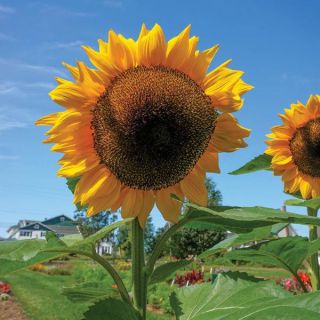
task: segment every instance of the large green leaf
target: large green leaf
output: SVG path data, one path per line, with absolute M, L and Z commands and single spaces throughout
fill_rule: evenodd
M 120 295 L 117 290 L 111 287 L 107 288 L 102 288 L 95 282 L 87 282 L 89 283 L 84 283 L 76 285 L 72 287 L 64 287 L 61 293 L 68 297 L 71 301 L 79 303 L 88 302 L 92 302 L 108 298 L 109 297 L 116 297 Z
M 156 268 L 153 272 L 150 278 L 149 283 L 149 284 L 153 284 L 164 281 L 168 278 L 175 272 L 180 269 L 188 265 L 193 261 L 190 260 L 179 260 L 181 261 L 169 262 L 161 265 Z
M 71 239 L 67 239 L 66 243 L 71 244 L 66 248 L 71 252 L 73 249 L 75 252 L 80 250 L 89 252 L 92 250 L 92 246 L 93 246 L 100 240 L 106 237 L 111 232 L 119 227 L 132 221 L 132 218 L 128 218 L 126 219 L 120 220 L 116 222 L 101 229 L 95 233 L 86 238 L 79 241 L 78 242 L 76 238 Z M 47 248 L 43 249 L 49 251 L 53 252 L 54 251 L 59 252 L 59 249 L 66 249 L 59 246 L 57 248 L 53 247 Z
M 307 238 L 300 237 L 288 237 L 277 240 L 273 240 L 259 245 L 244 249 L 233 250 L 225 254 L 224 257 L 230 260 L 236 260 L 249 261 L 265 265 L 283 268 L 294 274 L 297 273 L 303 262 L 308 257 L 309 247 L 309 243 Z
M 49 232 L 47 235 L 47 240 L 26 240 L 14 241 L 14 244 L 12 245 L 6 241 L 0 242 L 0 275 L 2 276 L 6 274 L 14 272 L 18 270 L 26 268 L 35 264 L 45 262 L 54 258 L 61 256 L 61 254 L 45 252 L 43 252 L 44 249 L 57 248 L 65 248 L 66 244 L 62 241 L 53 233 Z M 9 247 L 16 248 L 9 253 L 7 251 Z
M 263 240 L 266 239 L 276 239 L 278 234 L 288 224 L 280 223 L 273 225 L 264 227 L 254 228 L 251 232 L 239 234 L 236 234 L 220 242 L 211 248 L 202 253 L 199 258 L 203 258 L 206 257 L 211 256 L 222 251 L 224 251 L 232 247 L 240 246 L 241 245 Z
M 140 320 L 136 312 L 133 307 L 126 303 L 114 298 L 108 298 L 108 299 L 100 301 L 90 307 L 88 311 L 84 315 L 84 320 L 100 320 L 104 319 L 117 320 Z
M 229 174 L 233 175 L 237 175 L 250 173 L 261 170 L 270 170 L 272 157 L 266 154 L 261 154 L 238 169 L 231 172 Z
M 320 292 L 295 296 L 287 292 L 271 281 L 259 281 L 244 274 L 238 273 L 228 273 L 226 274 L 220 274 L 213 285 L 209 284 L 196 285 L 177 289 L 174 297 L 170 299 L 171 304 L 178 320 L 239 320 L 244 319 L 249 320 L 297 320 L 318 320 L 320 316 Z
M 320 225 L 320 219 L 315 217 L 306 216 L 293 213 L 285 212 L 275 209 L 260 207 L 236 207 L 218 206 L 211 209 L 198 206 L 189 202 L 186 206 L 190 208 L 185 216 L 186 220 L 194 220 L 210 222 L 224 227 L 237 233 L 248 232 L 255 228 L 280 223 L 291 223 Z
M 285 201 L 285 204 L 289 206 L 299 206 L 311 208 L 316 210 L 320 208 L 320 198 L 316 198 L 308 200 L 298 199 L 290 199 Z

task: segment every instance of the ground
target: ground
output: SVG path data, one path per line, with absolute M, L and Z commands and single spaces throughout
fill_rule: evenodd
M 0 302 L 0 320 L 78 320 L 82 319 L 82 315 L 87 309 L 90 303 L 83 301 L 74 302 L 62 294 L 63 287 L 70 287 L 85 283 L 90 283 L 101 289 L 110 288 L 114 285 L 112 280 L 108 274 L 99 266 L 86 259 L 81 259 L 77 257 L 64 261 L 56 261 L 46 266 L 44 270 L 33 271 L 29 269 L 16 272 L 7 276 L 4 280 L 10 283 L 12 287 L 13 300 L 6 302 Z M 171 320 L 175 318 L 167 312 L 170 310 L 168 294 L 170 287 L 167 283 L 160 283 L 150 287 L 149 293 L 148 320 Z M 264 278 L 275 278 L 288 276 L 287 273 L 279 269 L 270 269 L 259 267 L 250 266 L 237 266 L 237 270 L 251 273 Z M 127 263 L 121 261 L 117 263 L 117 267 L 122 268 L 121 275 L 126 286 L 130 287 L 130 271 Z M 210 278 L 210 269 L 213 265 L 205 267 L 205 281 Z M 199 264 L 188 267 L 199 270 Z M 233 269 L 229 265 L 227 269 Z
M 25 315 L 19 303 L 14 299 L 7 301 L 1 301 L 0 304 L 0 320 L 28 320 Z
M 77 303 L 70 301 L 67 297 L 62 294 L 62 288 L 72 286 L 84 282 L 90 282 L 95 281 L 100 283 L 104 286 L 112 286 L 112 281 L 100 266 L 92 266 L 90 261 L 83 259 L 74 259 L 64 262 L 59 262 L 59 266 L 53 269 L 58 269 L 67 274 L 63 275 L 57 274 L 49 274 L 42 272 L 28 270 L 24 270 L 8 275 L 4 280 L 11 283 L 14 299 L 7 302 L 0 302 L 0 320 L 78 320 L 82 319 L 82 314 L 87 310 L 89 303 L 83 302 Z M 173 318 L 162 310 L 149 306 L 148 320 L 168 320 Z M 123 271 L 122 275 L 127 286 L 129 282 L 128 275 L 131 273 Z

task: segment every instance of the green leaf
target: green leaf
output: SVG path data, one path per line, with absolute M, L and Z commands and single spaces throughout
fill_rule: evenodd
M 320 249 L 320 239 L 316 239 L 318 240 L 310 241 L 309 244 L 308 253 L 308 257 L 309 257 L 314 254 L 318 252 Z
M 320 208 L 320 198 L 316 198 L 308 200 L 298 199 L 290 199 L 285 201 L 285 204 L 289 206 L 299 206 L 311 208 L 316 210 Z
M 14 272 L 18 270 L 26 268 L 31 266 L 37 263 L 42 263 L 60 256 L 62 254 L 44 252 L 41 250 L 53 248 L 65 248 L 66 246 L 54 233 L 48 232 L 46 241 L 42 240 L 23 240 L 15 241 L 13 246 L 9 243 L 10 241 L 0 241 L 0 276 Z M 9 254 L 8 252 L 8 247 L 13 249 Z
M 111 232 L 117 228 L 132 221 L 133 218 L 129 218 L 121 220 L 120 220 L 99 230 L 99 231 L 82 240 L 78 241 L 68 241 L 71 245 L 66 248 L 64 247 L 65 248 L 58 246 L 57 248 L 53 247 L 49 248 L 44 248 L 44 251 L 59 252 L 59 249 L 68 249 L 69 252 L 75 251 L 75 252 L 80 250 L 90 252 L 92 248 L 92 245 L 94 245 L 100 240 L 104 238 Z
M 248 261 L 270 266 L 279 267 L 288 271 L 295 275 L 308 255 L 309 247 L 309 243 L 307 238 L 300 237 L 296 236 L 297 237 L 288 237 L 277 240 L 273 240 L 263 244 L 251 247 L 247 249 L 240 249 L 231 251 L 225 254 L 224 257 L 230 260 L 237 260 Z
M 104 319 L 117 320 L 140 320 L 135 310 L 128 304 L 117 299 L 112 298 L 108 298 L 108 299 L 100 301 L 90 307 L 88 311 L 84 315 L 84 320 L 100 320 Z
M 255 228 L 261 227 L 278 223 L 293 223 L 310 225 L 320 225 L 320 219 L 315 217 L 301 215 L 293 213 L 285 212 L 275 209 L 260 207 L 234 207 L 218 206 L 211 209 L 199 206 L 189 203 L 185 205 L 192 209 L 188 210 L 186 217 L 189 221 L 196 220 L 209 222 L 220 225 L 228 229 L 237 233 L 248 232 Z
M 81 177 L 75 177 L 73 178 L 69 178 L 65 179 L 68 181 L 66 183 L 69 189 L 72 193 L 74 193 L 76 186 L 79 181 Z M 77 210 L 80 211 L 88 209 L 86 205 L 81 205 L 80 202 L 78 203 L 76 203 Z
M 173 309 L 176 313 L 177 319 L 182 320 L 239 320 L 243 319 L 250 320 L 293 320 L 318 320 L 320 316 L 320 292 L 295 296 L 287 292 L 271 281 L 261 281 L 240 273 L 228 273 L 226 274 L 220 274 L 213 285 L 209 284 L 196 285 L 182 288 L 176 290 L 176 297 L 170 300 Z
M 164 281 L 168 278 L 175 272 L 180 269 L 188 265 L 193 261 L 190 260 L 180 260 L 178 261 L 165 263 L 156 268 L 151 275 L 149 285 Z
M 275 225 L 257 228 L 253 229 L 251 232 L 240 234 L 236 234 L 220 242 L 213 247 L 207 250 L 200 255 L 199 258 L 207 257 L 213 255 L 222 251 L 225 251 L 230 248 L 257 241 L 260 241 L 264 239 L 275 239 L 280 231 L 288 225 L 286 224 L 280 223 Z
M 176 292 L 172 292 L 172 293 L 169 297 L 170 304 L 176 317 L 176 320 L 180 320 L 183 315 L 182 304 L 179 300 Z
M 78 303 L 88 302 L 92 302 L 108 298 L 109 297 L 117 297 L 119 294 L 117 290 L 112 288 L 102 288 L 98 286 L 96 282 L 89 282 L 70 287 L 63 287 L 62 294 L 66 296 L 70 301 Z
M 69 178 L 65 179 L 68 181 L 66 183 L 69 189 L 72 193 L 74 193 L 76 186 L 80 179 L 80 177 L 75 177 L 73 178 Z
M 261 170 L 271 170 L 271 163 L 272 157 L 266 154 L 261 154 L 238 169 L 231 172 L 229 174 L 233 175 L 237 175 L 250 173 Z

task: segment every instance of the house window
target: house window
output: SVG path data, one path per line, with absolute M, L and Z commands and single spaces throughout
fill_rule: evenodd
M 39 225 L 37 223 L 34 227 L 35 229 L 39 229 Z
M 46 237 L 46 232 L 41 232 L 40 238 L 41 237 Z
M 65 221 L 65 217 L 60 217 L 60 222 L 64 222 Z
M 32 236 L 32 232 L 28 231 L 20 231 L 20 236 L 25 237 L 31 237 Z

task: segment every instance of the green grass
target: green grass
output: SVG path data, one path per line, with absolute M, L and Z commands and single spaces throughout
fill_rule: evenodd
M 81 320 L 83 314 L 87 309 L 90 303 L 86 302 L 75 303 L 69 300 L 66 296 L 62 295 L 62 287 L 68 287 L 85 282 L 96 282 L 98 286 L 102 288 L 111 286 L 113 282 L 107 273 L 99 266 L 92 265 L 88 260 L 73 259 L 65 263 L 72 275 L 51 275 L 41 272 L 36 272 L 28 270 L 19 271 L 7 276 L 4 280 L 9 282 L 12 286 L 12 290 L 19 303 L 21 304 L 24 311 L 30 320 Z M 149 312 L 147 320 L 168 320 L 173 318 L 168 315 L 163 315 L 153 314 Z M 127 287 L 130 285 L 130 272 L 121 272 L 121 275 Z

